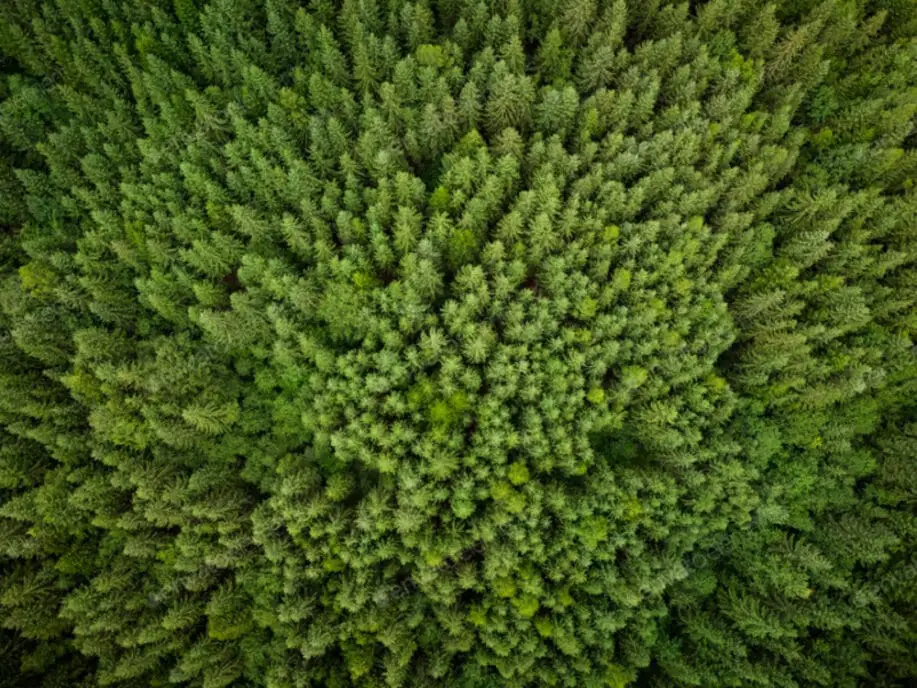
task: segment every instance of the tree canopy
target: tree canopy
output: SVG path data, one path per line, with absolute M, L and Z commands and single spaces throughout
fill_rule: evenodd
M 917 678 L 917 4 L 910 0 L 4 0 L 0 16 L 0 687 L 15 688 L 188 686 L 198 688 L 687 688 L 904 688 Z

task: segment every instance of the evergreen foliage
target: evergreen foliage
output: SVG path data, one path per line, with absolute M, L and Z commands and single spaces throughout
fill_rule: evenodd
M 253 688 L 562 687 L 904 687 L 917 678 L 917 4 L 908 0 L 5 0 L 0 12 L 0 686 Z

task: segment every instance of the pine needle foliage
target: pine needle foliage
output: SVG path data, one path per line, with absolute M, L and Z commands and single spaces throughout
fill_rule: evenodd
M 917 4 L 907 0 L 170 0 L 5 0 L 0 15 L 0 687 L 362 688 L 903 687 L 917 681 L 917 347 Z

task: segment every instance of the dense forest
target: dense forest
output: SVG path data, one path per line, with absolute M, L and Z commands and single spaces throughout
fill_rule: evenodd
M 726 688 L 903 688 L 917 681 L 917 4 L 901 0 L 3 0 L 0 4 L 0 687 L 395 688 Z

